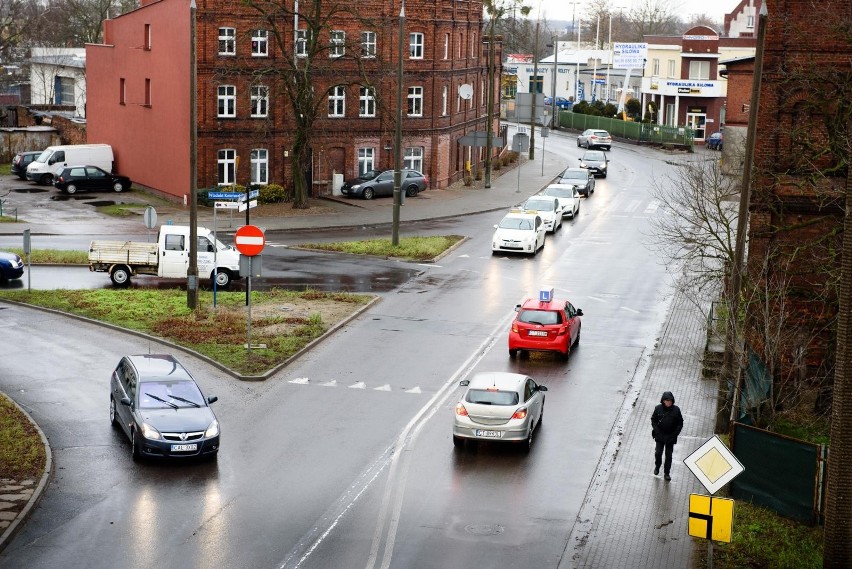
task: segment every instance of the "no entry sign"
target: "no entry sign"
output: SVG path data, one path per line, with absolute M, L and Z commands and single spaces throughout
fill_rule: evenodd
M 241 226 L 236 232 L 235 237 L 235 245 L 238 251 L 244 255 L 249 256 L 255 256 L 260 254 L 265 244 L 265 239 L 262 230 L 256 226 L 252 225 Z

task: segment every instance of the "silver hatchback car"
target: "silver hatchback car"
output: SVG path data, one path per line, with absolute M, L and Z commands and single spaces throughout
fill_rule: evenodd
M 527 375 L 505 372 L 485 372 L 476 374 L 472 380 L 464 380 L 459 384 L 468 388 L 456 406 L 453 431 L 453 441 L 455 446 L 460 447 L 467 441 L 483 441 L 516 442 L 527 452 L 531 447 L 534 433 L 542 421 L 546 387 L 538 384 Z

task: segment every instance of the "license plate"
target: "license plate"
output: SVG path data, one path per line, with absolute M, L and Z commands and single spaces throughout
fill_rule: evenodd
M 479 437 L 497 438 L 501 438 L 503 432 L 499 431 L 485 430 L 480 430 L 475 430 L 475 435 Z
M 197 444 L 175 444 L 171 446 L 171 452 L 178 452 L 197 451 Z
M 545 337 L 548 335 L 547 331 L 536 330 L 532 330 L 527 334 L 530 336 L 540 336 Z

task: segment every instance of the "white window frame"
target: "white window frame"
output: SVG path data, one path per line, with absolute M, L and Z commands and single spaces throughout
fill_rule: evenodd
M 449 89 L 447 85 L 444 85 L 442 89 L 442 116 L 447 116 L 448 106 L 448 91 Z
M 710 61 L 706 60 L 694 60 L 689 62 L 689 80 L 710 80 Z
M 422 86 L 413 86 L 408 88 L 408 92 L 407 99 L 408 103 L 407 110 L 407 116 L 412 117 L 419 117 L 423 116 L 423 96 L 424 90 Z
M 444 48 L 443 59 L 445 60 L 449 59 L 450 39 L 450 35 L 449 33 L 445 33 L 444 38 Z
M 269 175 L 268 174 L 268 149 L 252 149 L 250 153 L 251 171 L 251 184 L 268 184 Z
M 409 147 L 404 149 L 403 167 L 404 169 L 415 170 L 422 173 L 423 171 L 423 167 L 424 147 Z
M 233 85 L 219 85 L 217 91 L 217 117 L 224 118 L 231 118 L 236 117 L 236 87 Z
M 359 117 L 376 117 L 376 110 L 375 87 L 360 87 L 359 106 Z
M 346 89 L 344 85 L 336 85 L 329 90 L 328 97 L 328 118 L 336 118 L 345 117 L 345 109 Z
M 236 29 L 229 27 L 222 27 L 218 29 L 218 55 L 223 56 L 232 56 L 236 55 Z
M 375 168 L 375 149 L 371 147 L 358 148 L 358 175 L 364 174 L 366 172 Z
M 409 59 L 424 59 L 424 49 L 425 35 L 421 32 L 411 32 L 409 35 Z
M 345 55 L 345 30 L 330 30 L 329 57 L 332 58 L 339 58 Z
M 668 72 L 667 77 L 670 78 L 674 78 L 676 77 L 675 72 L 676 74 L 676 61 L 672 59 L 671 59 L 669 60 L 668 61 Z
M 261 30 L 257 29 L 252 31 L 251 41 L 252 57 L 269 57 L 268 48 L 269 44 L 268 39 L 268 30 Z
M 376 57 L 377 47 L 377 34 L 373 31 L 362 31 L 361 34 L 362 58 L 367 58 L 372 59 Z
M 660 75 L 660 61 L 658 58 L 654 58 L 653 60 L 652 58 L 652 76 L 657 77 Z
M 295 31 L 295 49 L 294 49 L 296 57 L 307 57 L 307 46 L 309 35 L 309 29 L 299 29 Z
M 259 118 L 268 117 L 269 101 L 269 86 L 256 85 L 251 87 L 251 112 L 250 116 L 254 118 Z
M 236 180 L 236 149 L 219 149 L 217 156 L 217 185 L 224 186 L 233 185 Z

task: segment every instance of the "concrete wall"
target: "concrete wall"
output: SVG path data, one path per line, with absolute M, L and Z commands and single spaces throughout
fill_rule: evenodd
M 4 128 L 0 129 L 0 162 L 9 163 L 16 154 L 20 152 L 42 150 L 48 146 L 61 144 L 61 140 L 58 133 L 55 129 L 48 127 L 35 127 L 31 128 Z

